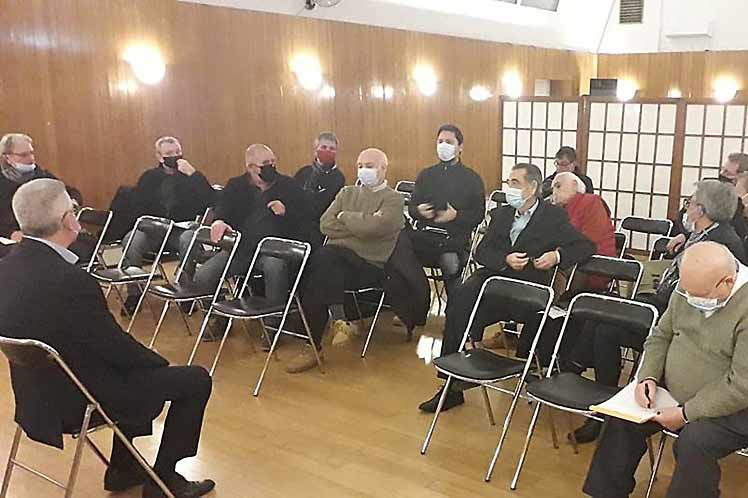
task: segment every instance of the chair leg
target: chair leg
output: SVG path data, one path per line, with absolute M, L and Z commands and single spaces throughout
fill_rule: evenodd
M 363 328 L 365 324 L 362 312 L 357 296 L 358 293 L 355 290 L 351 295 L 353 299 L 357 314 L 357 320 L 359 323 L 359 327 Z
M 126 332 L 129 334 L 142 306 L 143 303 L 146 297 L 146 292 L 141 292 L 141 294 L 135 309 L 130 319 Z
M 200 330 L 192 350 L 187 362 L 187 366 L 191 366 L 196 354 L 198 349 L 206 330 L 207 325 L 209 321 L 212 311 L 212 306 L 205 315 L 203 322 L 202 322 Z
M 300 299 L 296 296 L 296 301 L 300 317 L 301 317 L 307 336 L 315 356 L 318 366 L 320 370 L 320 373 L 325 374 L 323 363 L 320 357 L 318 352 L 306 317 L 301 304 Z
M 492 427 L 496 425 L 494 417 L 490 400 L 486 386 L 482 385 L 481 388 L 489 422 Z
M 278 341 L 282 334 L 279 330 L 275 335 L 272 341 L 270 349 L 267 356 L 262 370 L 259 377 L 255 388 L 253 392 L 253 396 L 258 397 L 264 378 L 269 366 L 271 359 L 275 353 Z M 263 332 L 267 338 L 267 331 L 265 328 L 264 324 L 262 324 Z M 284 321 L 282 318 L 282 322 Z
M 421 454 L 425 455 L 437 423 L 438 418 L 441 411 L 452 380 L 450 375 L 443 387 L 441 395 L 432 421 L 430 427 L 428 431 L 421 450 Z
M 553 409 L 549 409 L 548 412 L 550 425 L 552 442 L 554 449 L 559 449 L 558 437 L 556 428 L 555 419 L 553 413 Z
M 162 480 L 148 463 L 122 432 L 118 425 L 111 425 L 115 435 L 121 442 L 147 474 L 150 478 L 161 490 L 167 498 L 175 498 L 174 494 L 167 487 Z
M 110 462 L 109 460 L 93 441 L 86 435 L 86 442 L 94 453 L 105 466 L 109 468 Z
M 69 498 L 72 497 L 76 482 L 79 470 L 83 452 L 83 449 L 86 445 L 87 433 L 91 417 L 96 405 L 89 404 L 87 405 L 81 428 L 79 440 L 75 450 L 73 461 L 66 486 L 65 491 L 65 498 Z
M 570 439 L 572 443 L 573 450 L 575 455 L 579 454 L 578 444 L 574 430 L 573 420 L 571 412 L 567 412 L 568 416 L 569 423 L 570 429 Z
M 520 474 L 529 449 L 530 444 L 538 419 L 542 407 L 542 403 L 538 402 L 537 403 L 531 419 L 523 449 L 512 481 L 510 487 L 511 490 L 516 490 Z
M 229 318 L 228 322 L 223 333 L 221 341 L 219 345 L 218 351 L 217 351 L 209 373 L 212 377 L 216 368 L 219 359 L 223 349 L 233 322 L 233 318 Z
M 189 322 L 186 315 L 185 314 L 182 310 L 179 302 L 175 302 L 175 306 L 177 309 L 185 325 L 188 335 L 189 336 L 193 336 Z
M 654 461 L 652 466 L 651 473 L 646 493 L 644 498 L 650 498 L 651 493 L 661 461 L 667 436 L 663 431 L 658 447 L 658 450 Z
M 3 480 L 2 488 L 0 491 L 0 498 L 6 498 L 12 474 L 15 464 L 15 460 L 17 455 L 21 437 L 22 435 L 22 430 L 20 425 L 16 425 L 16 429 L 6 467 Z
M 386 293 L 383 290 L 378 304 L 374 317 L 372 318 L 367 337 L 361 354 L 361 358 L 364 358 L 368 349 L 372 335 L 382 308 L 385 298 Z
M 506 415 L 499 440 L 485 477 L 485 481 L 489 482 L 508 433 L 509 427 L 519 400 L 520 395 L 523 383 L 521 377 L 517 383 L 510 407 Z
M 160 331 L 163 322 L 171 302 L 167 300 L 164 304 L 160 317 L 157 323 L 156 328 L 153 335 L 148 347 L 149 349 L 153 349 L 153 346 Z

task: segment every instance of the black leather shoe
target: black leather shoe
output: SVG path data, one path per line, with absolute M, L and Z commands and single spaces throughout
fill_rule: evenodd
M 460 391 L 456 392 L 451 390 L 446 395 L 442 409 L 443 412 L 464 403 L 464 394 Z M 432 398 L 424 402 L 419 405 L 419 410 L 428 413 L 435 413 L 443 390 L 442 386 Z
M 584 444 L 594 442 L 598 437 L 602 428 L 602 423 L 592 419 L 587 419 L 583 425 L 574 431 L 574 436 L 578 444 Z M 571 440 L 571 435 L 569 435 L 569 439 Z
M 188 481 L 180 475 L 175 473 L 174 477 L 170 479 L 165 479 L 164 482 L 176 498 L 197 498 L 205 495 L 211 492 L 215 487 L 215 482 L 209 479 L 198 481 Z M 142 496 L 144 498 L 164 498 L 166 496 L 158 486 L 150 479 L 144 486 Z
M 136 465 L 122 469 L 115 467 L 108 467 L 105 473 L 104 480 L 104 490 L 111 492 L 117 492 L 124 491 L 132 487 L 142 485 L 148 477 L 146 472 L 140 466 Z

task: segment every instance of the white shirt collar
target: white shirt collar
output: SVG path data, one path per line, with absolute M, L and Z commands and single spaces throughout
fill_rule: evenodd
M 539 204 L 539 200 L 536 199 L 536 200 L 532 207 L 530 208 L 523 214 L 518 210 L 515 211 L 515 218 L 526 217 L 532 217 Z
M 373 192 L 377 192 L 384 189 L 388 187 L 388 183 L 386 179 L 382 183 L 369 189 Z
M 78 262 L 79 258 L 78 256 L 68 249 L 60 245 L 45 239 L 24 235 L 25 239 L 33 240 L 44 244 L 51 248 L 56 252 L 67 262 L 71 264 L 74 264 Z

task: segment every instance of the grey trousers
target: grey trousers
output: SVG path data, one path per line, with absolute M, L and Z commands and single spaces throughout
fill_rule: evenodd
M 748 409 L 729 416 L 703 419 L 688 424 L 682 429 L 674 447 L 676 465 L 666 498 L 716 498 L 720 496 L 719 486 L 721 474 L 719 460 L 748 445 Z M 662 430 L 660 424 L 652 423 L 640 425 L 613 418 L 607 423 L 593 458 L 583 490 L 588 495 L 594 498 L 626 498 L 633 492 L 635 485 L 634 472 L 647 449 L 646 438 Z

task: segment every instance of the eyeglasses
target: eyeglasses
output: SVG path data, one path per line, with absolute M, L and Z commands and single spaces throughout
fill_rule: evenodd
M 17 156 L 23 158 L 30 158 L 34 156 L 34 152 L 33 150 L 31 151 L 27 151 L 18 153 L 14 152 L 10 152 L 6 154 L 8 155 Z
M 558 167 L 558 166 L 567 167 L 571 165 L 572 163 L 572 162 L 564 160 L 560 161 L 557 158 L 554 162 L 554 165 Z

